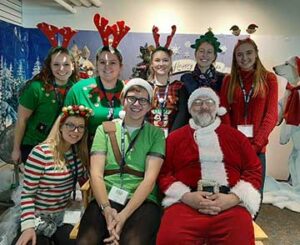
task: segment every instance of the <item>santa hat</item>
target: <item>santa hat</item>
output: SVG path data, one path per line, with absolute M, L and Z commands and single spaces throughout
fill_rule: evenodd
M 221 116 L 226 114 L 226 108 L 222 107 L 220 107 L 220 100 L 217 94 L 211 88 L 207 87 L 202 87 L 197 89 L 190 95 L 190 96 L 188 100 L 188 108 L 189 112 L 191 108 L 193 102 L 200 97 L 205 97 L 210 98 L 215 101 L 216 107 L 217 115 Z

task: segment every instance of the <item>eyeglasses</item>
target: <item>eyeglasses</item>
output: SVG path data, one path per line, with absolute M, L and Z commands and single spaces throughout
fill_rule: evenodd
M 151 103 L 150 102 L 148 99 L 144 98 L 140 97 L 142 98 L 138 98 L 134 96 L 126 96 L 126 99 L 128 103 L 133 104 L 137 101 L 138 101 L 138 102 L 141 106 L 145 106 Z
M 65 123 L 64 126 L 65 126 L 67 130 L 71 131 L 75 131 L 77 128 L 77 130 L 79 133 L 83 133 L 85 130 L 85 126 L 81 125 L 77 126 L 72 123 Z
M 206 105 L 207 107 L 211 107 L 215 105 L 215 101 L 212 99 L 204 99 L 206 100 L 201 99 L 197 99 L 193 101 L 192 105 L 199 106 L 201 106 Z

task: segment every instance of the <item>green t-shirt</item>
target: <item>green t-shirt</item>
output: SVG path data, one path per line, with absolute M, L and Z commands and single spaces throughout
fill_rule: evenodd
M 58 115 L 60 114 L 61 110 L 62 103 L 57 100 L 57 96 L 54 90 L 46 91 L 45 92 L 44 83 L 40 81 L 33 81 L 22 93 L 19 98 L 19 103 L 26 108 L 33 111 L 32 115 L 28 119 L 23 139 L 22 140 L 22 144 L 32 145 L 36 145 L 41 142 L 45 140 L 49 133 Z M 57 88 L 62 89 L 69 87 L 73 82 L 69 81 L 66 85 L 62 86 L 57 86 Z
M 71 105 L 75 104 L 79 105 L 83 105 L 92 109 L 94 114 L 89 118 L 88 130 L 89 128 L 89 134 L 93 136 L 98 126 L 102 124 L 103 121 L 107 121 L 109 113 L 110 107 L 107 99 L 102 91 L 100 92 L 96 91 L 98 90 L 97 83 L 99 84 L 99 77 L 95 77 L 83 80 L 82 80 L 73 86 L 68 93 L 65 100 L 65 105 Z M 124 85 L 122 81 L 118 80 L 115 88 L 106 90 L 106 95 L 110 98 L 115 97 L 113 104 L 114 109 L 113 112 L 114 118 L 118 118 L 120 110 L 122 109 L 121 104 L 119 98 Z
M 146 122 L 134 145 L 126 155 L 125 159 L 126 165 L 135 170 L 145 172 L 146 159 L 148 155 L 156 156 L 164 158 L 165 152 L 165 139 L 163 131 L 159 128 L 152 125 Z M 104 131 L 102 125 L 97 128 L 97 129 L 91 151 L 91 153 L 101 152 L 106 154 L 106 161 L 105 170 L 119 169 L 119 166 L 115 159 L 110 140 L 108 135 Z M 129 192 L 129 197 L 130 199 L 142 180 L 142 178 L 132 175 L 123 173 L 123 189 Z M 121 181 L 120 174 L 112 174 L 104 177 L 108 193 L 112 186 L 121 187 Z M 116 136 L 120 150 L 121 152 L 121 127 L 122 121 L 118 118 L 116 121 Z M 128 133 L 125 134 L 125 153 L 131 140 L 135 138 L 140 129 L 136 129 L 130 137 Z M 158 189 L 156 185 L 152 192 L 148 197 L 148 199 L 158 203 Z

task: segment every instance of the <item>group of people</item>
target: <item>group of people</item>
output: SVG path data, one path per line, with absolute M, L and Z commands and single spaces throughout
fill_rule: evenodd
M 27 82 L 20 95 L 12 160 L 24 163 L 24 180 L 21 201 L 21 232 L 16 240 L 18 245 L 39 244 L 156 244 L 254 244 L 253 218 L 259 211 L 265 171 L 265 150 L 269 136 L 277 121 L 277 104 L 278 88 L 275 75 L 264 68 L 258 56 L 258 48 L 252 39 L 239 40 L 234 49 L 231 73 L 226 75 L 215 70 L 214 63 L 220 50 L 220 44 L 212 32 L 208 32 L 199 37 L 191 47 L 195 49 L 196 65 L 194 71 L 184 74 L 179 81 L 171 81 L 172 65 L 172 52 L 167 44 L 163 46 L 157 45 L 151 55 L 149 80 L 134 78 L 125 83 L 119 79 L 123 64 L 122 55 L 116 47 L 105 46 L 98 51 L 96 57 L 97 76 L 83 80 L 79 80 L 75 63 L 68 49 L 61 47 L 52 47 L 40 73 Z M 63 223 L 64 211 L 75 194 L 76 182 L 84 183 L 89 177 L 94 198 L 88 205 L 81 219 L 77 240 L 69 240 L 69 233 L 73 226 Z

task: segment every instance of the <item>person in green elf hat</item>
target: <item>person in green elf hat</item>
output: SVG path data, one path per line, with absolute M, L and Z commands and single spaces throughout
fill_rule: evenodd
M 194 44 L 191 45 L 191 48 L 195 49 L 195 53 L 196 65 L 193 71 L 186 73 L 182 75 L 180 80 L 184 83 L 184 88 L 181 94 L 179 105 L 179 111 L 173 125 L 173 130 L 187 124 L 190 117 L 187 107 L 187 101 L 189 96 L 192 92 L 198 88 L 203 87 L 210 87 L 218 94 L 221 88 L 222 81 L 225 75 L 225 74 L 217 71 L 214 65 L 215 60 L 216 61 L 218 52 L 219 53 L 223 51 L 220 48 L 220 43 L 209 27 L 207 32 L 203 35 L 196 39 Z

